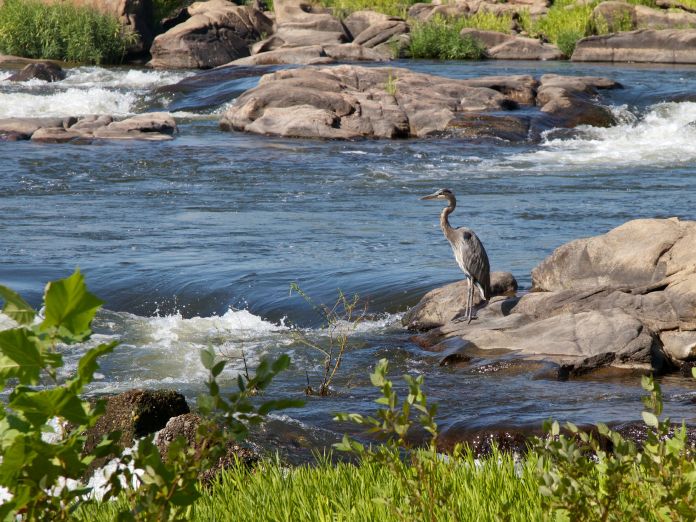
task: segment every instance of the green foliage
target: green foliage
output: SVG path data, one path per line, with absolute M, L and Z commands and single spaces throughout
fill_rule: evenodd
M 48 5 L 36 0 L 6 0 L 0 6 L 0 52 L 32 58 L 43 58 L 75 62 L 100 64 L 119 63 L 123 60 L 128 46 L 134 39 L 134 34 L 125 34 L 117 18 L 87 8 L 77 7 L 66 2 Z
M 588 21 L 593 10 L 599 2 L 598 0 L 583 4 L 574 2 L 570 0 L 561 0 L 554 3 L 545 16 L 533 21 L 528 17 L 523 17 L 520 21 L 522 28 L 528 32 L 531 36 L 544 38 L 558 46 L 565 56 L 570 57 L 577 42 L 588 34 Z
M 8 288 L 0 286 L 0 297 L 4 300 L 3 313 L 18 323 L 17 327 L 0 331 L 0 382 L 4 391 L 10 390 L 6 405 L 0 401 L 0 485 L 7 489 L 13 498 L 0 506 L 0 520 L 12 520 L 19 513 L 27 520 L 68 520 L 75 516 L 78 509 L 84 510 L 84 496 L 91 492 L 81 481 L 93 459 L 120 453 L 120 432 L 109 433 L 89 455 L 85 455 L 86 430 L 94 426 L 104 411 L 104 402 L 89 403 L 80 397 L 85 386 L 92 381 L 99 357 L 112 351 L 117 343 L 103 344 L 91 349 L 79 360 L 76 375 L 62 384 L 56 383 L 56 371 L 63 363 L 59 350 L 65 345 L 88 340 L 91 334 L 91 323 L 102 302 L 87 290 L 82 274 L 78 271 L 66 279 L 50 282 L 44 292 L 43 319 L 39 322 L 37 312 L 17 294 Z M 140 440 L 135 451 L 125 453 L 118 459 L 116 471 L 109 477 L 104 499 L 119 499 L 113 519 L 153 521 L 189 520 L 194 502 L 202 495 L 199 480 L 201 473 L 213 468 L 225 451 L 227 441 L 244 439 L 250 426 L 260 423 L 269 411 L 303 405 L 301 400 L 270 400 L 256 406 L 250 400 L 253 391 L 264 391 L 277 374 L 289 366 L 290 360 L 285 354 L 274 361 L 263 359 L 253 377 L 238 380 L 238 391 L 223 398 L 216 378 L 224 371 L 225 361 L 216 361 L 214 351 L 210 348 L 201 352 L 201 360 L 210 373 L 208 393 L 199 399 L 200 411 L 207 418 L 200 423 L 193 446 L 180 436 L 169 445 L 167 455 L 162 459 L 151 435 Z M 54 441 L 45 441 L 43 435 L 54 431 L 52 422 L 63 426 L 69 423 L 71 429 Z
M 355 453 L 362 461 L 384 466 L 400 481 L 402 489 L 407 492 L 407 503 L 395 503 L 392 498 L 385 496 L 377 497 L 376 501 L 388 506 L 400 520 L 437 520 L 437 512 L 443 509 L 449 498 L 449 492 L 441 488 L 439 473 L 437 445 L 438 429 L 434 419 L 437 409 L 436 405 L 428 405 L 426 397 L 422 390 L 423 377 L 403 376 L 409 388 L 407 396 L 400 406 L 393 383 L 387 378 L 388 364 L 387 359 L 381 359 L 370 376 L 372 384 L 380 389 L 382 396 L 375 401 L 381 406 L 375 416 L 341 413 L 336 415 L 335 420 L 354 423 L 367 428 L 367 433 L 376 434 L 386 439 L 386 443 L 375 447 L 367 447 L 344 434 L 342 442 L 334 445 L 337 450 Z M 412 409 L 416 412 L 418 423 L 430 436 L 427 448 L 411 451 L 406 458 L 402 458 L 402 450 L 411 448 L 407 437 L 415 422 L 412 418 Z M 460 455 L 457 449 L 455 459 Z
M 0 382 L 4 391 L 10 390 L 7 404 L 0 403 L 0 453 L 3 457 L 0 466 L 0 483 L 14 496 L 0 507 L 0 518 L 6 519 L 21 511 L 28 520 L 68 520 L 77 499 L 86 492 L 84 488 L 69 489 L 63 486 L 67 480 L 80 480 L 92 460 L 114 450 L 113 440 L 105 439 L 92 455 L 83 455 L 86 428 L 93 427 L 105 407 L 101 401 L 93 405 L 81 399 L 80 394 L 98 368 L 97 358 L 113 350 L 115 343 L 103 344 L 88 351 L 79 362 L 76 375 L 62 384 L 55 384 L 56 369 L 62 366 L 62 358 L 58 350 L 59 344 L 67 344 L 86 338 L 89 334 L 91 321 L 102 302 L 87 291 L 82 274 L 77 270 L 71 277 L 48 284 L 44 294 L 44 318 L 40 323 L 35 321 L 37 314 L 24 300 L 8 288 L 0 287 L 0 295 L 4 301 L 3 312 L 18 323 L 17 327 L 0 332 Z M 44 440 L 43 435 L 54 431 L 52 419 L 71 423 L 74 427 L 58 444 Z M 45 386 L 35 388 L 38 383 Z
M 464 28 L 474 28 L 484 30 L 495 31 L 505 33 L 512 33 L 513 19 L 512 15 L 508 13 L 499 14 L 481 11 L 473 15 L 459 18 L 451 21 L 452 25 L 456 27 L 459 32 Z
M 397 16 L 402 18 L 406 18 L 409 8 L 420 0 L 320 0 L 320 4 L 333 10 L 334 14 L 342 18 L 347 16 L 353 12 L 367 9 L 379 12 L 392 16 Z
M 570 423 L 566 424 L 570 437 L 560 433 L 558 422 L 547 423 L 548 437 L 535 442 L 534 450 L 539 454 L 538 474 L 543 508 L 554 510 L 558 519 L 615 521 L 632 520 L 696 520 L 696 460 L 687 442 L 685 426 L 674 430 L 668 419 L 658 420 L 662 413 L 662 396 L 660 387 L 653 378 L 643 377 L 643 387 L 651 394 L 643 399 L 646 410 L 641 413 L 648 430 L 646 443 L 640 448 L 603 424 L 597 426 L 599 435 L 611 444 L 611 452 L 605 450 L 599 440 Z
M 409 48 L 409 53 L 412 58 L 437 59 L 444 60 L 478 60 L 485 57 L 485 52 L 479 43 L 468 37 L 462 38 L 459 34 L 461 27 L 456 23 L 440 17 L 436 17 L 429 21 L 414 23 L 411 30 L 411 40 Z
M 330 386 L 341 365 L 345 352 L 349 346 L 350 338 L 360 324 L 365 318 L 367 311 L 367 304 L 360 301 L 359 295 L 355 294 L 350 298 L 339 290 L 336 302 L 330 307 L 324 304 L 317 305 L 295 282 L 290 285 L 290 293 L 296 292 L 319 314 L 323 321 L 323 327 L 327 334 L 327 340 L 324 344 L 311 340 L 300 328 L 295 328 L 292 333 L 295 341 L 318 352 L 323 355 L 323 371 L 322 380 L 316 395 L 325 396 L 330 395 Z M 305 392 L 309 395 L 314 395 L 315 391 L 308 382 Z M 393 88 L 396 94 L 395 80 Z
M 389 73 L 387 81 L 385 84 L 385 92 L 392 96 L 396 96 L 398 90 L 397 87 L 397 82 L 398 78 Z

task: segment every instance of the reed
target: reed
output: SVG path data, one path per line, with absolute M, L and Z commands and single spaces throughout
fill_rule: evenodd
M 93 64 L 112 64 L 122 62 L 128 46 L 133 40 L 133 35 L 124 33 L 120 23 L 115 17 L 99 13 L 91 9 L 76 7 L 66 3 L 47 5 L 35 0 L 6 0 L 0 7 L 0 53 L 9 54 L 32 58 L 41 58 Z

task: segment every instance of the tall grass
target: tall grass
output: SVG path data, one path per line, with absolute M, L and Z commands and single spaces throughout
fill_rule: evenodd
M 486 12 L 478 12 L 473 15 L 455 19 L 451 23 L 460 30 L 463 28 L 473 28 L 483 30 L 495 31 L 505 33 L 512 33 L 513 21 L 512 15 L 507 13 L 499 15 L 494 13 Z
M 0 53 L 10 54 L 33 58 L 42 58 L 96 64 L 122 62 L 128 45 L 134 38 L 123 33 L 121 25 L 115 17 L 102 14 L 87 8 L 81 8 L 65 3 L 46 5 L 36 0 L 6 0 L 0 7 Z
M 324 458 L 315 466 L 306 465 L 294 468 L 286 468 L 276 461 L 267 461 L 252 471 L 240 466 L 223 472 L 220 478 L 194 506 L 192 521 L 230 520 L 255 522 L 264 521 L 340 521 L 363 522 L 400 520 L 392 506 L 403 505 L 410 501 L 408 492 L 403 489 L 402 482 L 388 469 L 373 463 L 362 462 L 356 465 L 344 463 L 332 464 Z M 515 464 L 510 456 L 497 454 L 478 463 L 470 453 L 459 459 L 443 460 L 436 467 L 438 493 L 448 500 L 445 507 L 437 513 L 437 521 L 451 521 L 460 520 L 525 522 L 542 518 L 540 496 L 534 477 L 534 463 L 531 459 L 520 471 L 521 477 L 516 474 Z M 92 522 L 112 521 L 117 509 L 112 503 L 86 505 L 77 512 L 77 519 Z M 381 502 L 374 502 L 378 498 L 389 498 L 391 506 Z
M 588 23 L 593 10 L 600 1 L 598 0 L 585 4 L 576 3 L 572 0 L 557 0 L 545 16 L 535 20 L 528 16 L 522 16 L 519 20 L 523 30 L 527 31 L 532 37 L 541 37 L 558 46 L 565 56 L 571 57 L 577 41 L 588 35 Z
M 476 41 L 468 37 L 462 38 L 459 33 L 461 29 L 460 23 L 437 17 L 426 22 L 412 23 L 409 53 L 412 58 L 436 59 L 445 60 L 478 60 L 485 57 L 485 51 Z
M 320 0 L 321 5 L 332 8 L 335 14 L 340 17 L 344 17 L 353 12 L 367 9 L 383 13 L 392 16 L 397 16 L 402 18 L 406 18 L 409 8 L 414 4 L 419 2 L 419 0 Z

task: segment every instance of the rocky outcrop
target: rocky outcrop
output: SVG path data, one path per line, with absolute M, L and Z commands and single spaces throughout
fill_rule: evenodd
M 655 9 L 642 5 L 635 5 L 613 0 L 600 3 L 593 11 L 589 21 L 591 29 L 597 34 L 613 33 L 641 29 L 680 29 L 696 27 L 696 14 L 680 10 L 671 10 Z
M 551 360 L 557 363 L 559 378 L 573 377 L 605 366 L 661 371 L 696 360 L 696 250 L 696 222 L 673 219 L 647 219 L 631 221 L 603 235 L 571 242 L 558 248 L 532 271 L 533 291 L 518 298 L 494 298 L 478 312 L 478 319 L 470 324 L 456 320 L 456 303 L 439 313 L 443 317 L 455 318 L 413 339 L 421 345 L 446 357 L 465 356 L 473 350 L 511 350 L 527 358 Z
M 16 73 L 13 74 L 6 79 L 9 81 L 21 82 L 36 79 L 49 82 L 59 81 L 65 79 L 66 75 L 65 71 L 57 64 L 53 62 L 40 62 L 29 64 Z
M 170 444 L 177 438 L 181 436 L 194 451 L 200 449 L 201 441 L 197 437 L 197 432 L 202 420 L 196 413 L 186 413 L 169 419 L 165 426 L 157 433 L 154 442 L 163 458 L 165 458 Z M 225 452 L 211 468 L 202 473 L 201 479 L 206 482 L 212 480 L 221 470 L 241 464 L 251 466 L 259 460 L 259 453 L 247 444 L 239 444 L 230 439 L 225 444 Z
M 30 140 L 43 143 L 64 143 L 73 142 L 88 143 L 99 139 L 122 140 L 135 140 L 158 141 L 171 140 L 176 129 L 176 121 L 167 113 L 146 113 L 115 122 L 109 115 L 60 118 L 16 118 L 0 119 L 0 141 L 7 141 Z
M 383 61 L 399 55 L 401 51 L 408 43 L 409 28 L 404 20 L 370 11 L 359 11 L 352 14 L 343 22 L 331 14 L 328 9 L 322 9 L 311 3 L 300 0 L 282 0 L 273 3 L 276 23 L 273 34 L 251 46 L 251 57 L 241 59 L 231 62 L 236 65 L 299 64 L 303 65 L 344 61 Z
M 696 29 L 676 29 L 654 30 L 647 29 L 622 33 L 588 37 L 578 41 L 571 59 L 573 61 L 626 62 L 631 62 L 689 64 L 696 63 Z
M 497 32 L 466 28 L 463 28 L 459 35 L 464 38 L 471 38 L 478 42 L 485 48 L 487 57 L 494 59 L 515 60 L 557 60 L 563 58 L 563 54 L 557 46 L 542 42 L 536 39 Z
M 425 294 L 418 304 L 409 310 L 402 318 L 402 324 L 412 330 L 424 331 L 441 326 L 462 316 L 465 310 L 468 286 L 467 280 L 461 280 L 433 290 Z M 498 296 L 515 296 L 518 288 L 517 281 L 510 272 L 492 272 L 491 277 L 491 297 Z M 474 292 L 474 306 L 478 306 L 482 301 L 479 292 Z
M 249 46 L 263 35 L 272 32 L 272 22 L 262 12 L 247 6 L 238 6 L 226 0 L 211 0 L 204 2 L 196 2 L 187 8 L 188 19 L 156 37 L 150 50 L 152 58 L 148 65 L 157 68 L 209 68 L 225 64 L 250 54 Z
M 100 417 L 95 426 L 87 431 L 87 438 L 84 448 L 84 454 L 90 454 L 101 441 L 104 436 L 117 430 L 122 434 L 118 444 L 124 449 L 132 446 L 135 440 L 148 434 L 154 433 L 165 427 L 170 418 L 189 413 L 189 408 L 183 395 L 171 390 L 149 390 L 133 389 L 107 399 L 105 414 Z M 108 457 L 102 457 L 92 462 L 90 468 L 94 470 L 106 461 Z
M 598 105 L 591 118 L 584 120 L 574 104 L 586 111 L 593 103 L 592 98 L 602 86 L 619 86 L 609 80 L 601 82 L 596 79 L 569 78 L 567 85 L 562 86 L 560 77 L 546 76 L 540 82 L 529 76 L 491 77 L 466 80 L 457 80 L 414 72 L 398 68 L 378 68 L 343 65 L 331 68 L 308 68 L 279 71 L 263 76 L 258 86 L 238 97 L 221 119 L 222 129 L 292 137 L 341 139 L 422 137 L 445 134 L 469 138 L 492 137 L 518 142 L 532 139 L 536 128 L 547 128 L 551 126 L 571 126 L 581 123 L 612 123 L 613 118 L 608 110 Z M 534 116 L 518 115 L 514 112 L 520 105 L 541 106 Z M 545 89 L 549 80 L 555 88 Z M 537 89 L 544 93 L 544 97 L 537 97 Z M 599 112 L 605 115 L 604 121 L 600 121 Z M 575 90 L 581 84 L 585 91 Z
M 435 1 L 431 3 L 418 3 L 411 6 L 408 13 L 410 18 L 422 21 L 427 21 L 436 17 L 449 18 L 457 18 L 474 15 L 478 13 L 491 13 L 499 15 L 508 15 L 517 16 L 520 12 L 525 11 L 535 17 L 543 15 L 547 12 L 551 2 L 547 0 L 511 0 L 501 3 L 483 0 L 457 0 L 453 1 Z

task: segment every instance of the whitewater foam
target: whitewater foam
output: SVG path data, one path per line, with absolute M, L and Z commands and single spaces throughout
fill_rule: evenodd
M 584 126 L 578 128 L 576 137 L 554 139 L 554 131 L 547 133 L 546 139 L 541 145 L 542 150 L 516 155 L 511 158 L 511 162 L 530 161 L 536 164 L 554 164 L 560 166 L 585 166 L 609 168 L 619 168 L 637 165 L 643 166 L 670 167 L 691 164 L 696 160 L 696 102 L 671 102 L 654 105 L 642 116 L 636 116 L 624 107 L 614 108 L 619 124 L 613 127 L 603 128 Z

